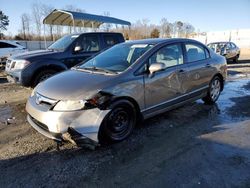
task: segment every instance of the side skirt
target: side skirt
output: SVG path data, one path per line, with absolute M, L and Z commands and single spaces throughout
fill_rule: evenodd
M 144 119 L 147 119 L 154 116 L 165 112 L 176 108 L 185 104 L 188 103 L 195 101 L 202 98 L 206 96 L 208 87 L 205 88 L 200 90 L 183 96 L 179 97 L 175 99 L 170 100 L 156 106 L 150 107 L 146 109 L 141 112 L 143 116 Z

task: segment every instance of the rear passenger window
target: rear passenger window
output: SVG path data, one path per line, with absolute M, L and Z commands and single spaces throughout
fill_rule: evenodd
M 202 60 L 206 59 L 207 55 L 206 57 L 206 51 L 205 53 L 204 47 L 200 46 L 201 45 L 191 44 L 186 44 L 185 47 L 186 45 L 187 58 L 187 62 L 193 62 Z
M 118 41 L 116 37 L 114 36 L 104 35 L 104 40 L 105 46 L 111 47 L 112 46 L 118 43 Z
M 236 45 L 233 43 L 231 43 L 232 48 L 236 48 Z
M 149 58 L 149 65 L 153 64 L 154 63 L 161 63 L 165 64 L 165 68 L 175 66 L 181 64 L 183 64 L 183 55 L 181 46 L 178 44 L 174 44 L 176 45 L 169 45 L 165 47 L 164 47 L 159 50 L 153 55 Z
M 99 39 L 97 35 L 92 35 L 94 36 L 89 35 L 91 36 L 83 36 L 81 42 L 82 52 L 96 52 L 100 50 Z

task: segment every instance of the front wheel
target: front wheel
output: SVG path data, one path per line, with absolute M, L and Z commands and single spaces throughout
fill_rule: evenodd
M 99 131 L 99 142 L 102 144 L 108 143 L 117 142 L 121 141 L 128 137 L 131 134 L 136 123 L 136 111 L 133 104 L 130 102 L 126 100 L 120 100 L 111 105 L 111 110 L 104 119 Z
M 43 70 L 36 75 L 34 80 L 33 85 L 34 87 L 39 83 L 47 79 L 56 73 L 56 71 L 51 69 L 47 69 L 49 70 Z
M 214 104 L 218 99 L 220 95 L 222 88 L 222 80 L 217 76 L 215 77 L 214 77 L 210 83 L 209 89 L 207 93 L 207 96 L 203 98 L 203 101 L 207 104 Z

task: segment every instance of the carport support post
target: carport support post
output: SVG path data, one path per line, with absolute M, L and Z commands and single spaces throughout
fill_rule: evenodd
M 76 33 L 75 26 L 75 22 L 73 18 L 72 19 L 73 23 L 74 33 Z
M 94 22 L 91 22 L 92 26 L 92 32 L 94 28 Z
M 47 43 L 46 38 L 45 27 L 45 23 L 44 26 L 44 37 L 45 45 L 45 49 L 47 49 Z

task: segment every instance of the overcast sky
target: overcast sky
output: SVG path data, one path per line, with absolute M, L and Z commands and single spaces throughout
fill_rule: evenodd
M 9 15 L 10 24 L 6 33 L 16 34 L 21 27 L 21 20 L 20 16 L 24 13 L 31 13 L 31 7 L 33 3 L 40 2 L 44 4 L 47 4 L 59 9 L 64 7 L 67 5 L 72 5 L 78 8 L 86 10 L 88 13 L 97 14 L 102 14 L 107 11 L 110 12 L 110 16 L 130 21 L 132 23 L 139 19 L 145 18 L 149 19 L 151 24 L 159 24 L 162 17 L 166 17 L 171 22 L 178 20 L 191 23 L 196 29 L 200 29 L 202 31 L 214 31 L 246 28 L 250 28 L 250 0 L 173 0 L 169 1 L 165 0 L 101 0 L 59 0 L 55 1 L 47 0 L 40 1 L 36 0 L 0 0 L 0 8 L 8 17 Z

